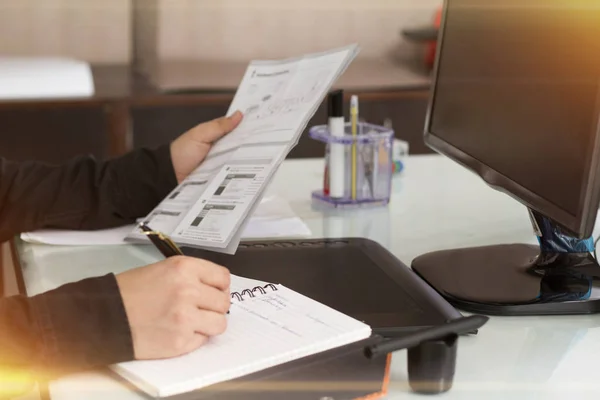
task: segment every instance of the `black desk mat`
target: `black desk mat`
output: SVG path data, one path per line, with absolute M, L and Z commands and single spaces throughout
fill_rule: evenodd
M 187 255 L 206 259 L 226 267 L 235 275 L 281 284 L 368 324 L 375 334 L 390 337 L 399 336 L 414 329 L 441 324 L 451 319 L 457 318 L 462 315 L 403 263 L 375 241 L 359 238 L 342 238 L 338 239 L 277 240 L 242 242 L 234 256 L 186 247 L 181 250 Z

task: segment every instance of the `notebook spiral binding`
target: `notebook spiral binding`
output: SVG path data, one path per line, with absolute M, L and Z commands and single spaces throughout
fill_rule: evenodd
M 248 297 L 252 298 L 256 297 L 256 292 L 260 292 L 260 294 L 265 294 L 267 293 L 266 289 L 270 289 L 272 291 L 276 291 L 278 290 L 276 286 L 272 284 L 268 284 L 263 286 L 257 286 L 251 289 L 246 289 L 240 292 L 231 292 L 231 299 L 236 299 L 239 301 L 244 301 L 244 297 Z

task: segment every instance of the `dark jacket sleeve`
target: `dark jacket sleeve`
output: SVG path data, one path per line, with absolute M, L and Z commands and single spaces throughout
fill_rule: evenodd
M 90 157 L 81 157 L 63 165 L 55 166 L 34 162 L 18 163 L 0 160 L 0 241 L 6 240 L 18 233 L 43 228 L 100 229 L 131 223 L 150 212 L 177 184 L 171 161 L 169 146 L 164 146 L 156 150 L 139 150 L 106 162 L 99 162 Z M 64 372 L 129 360 L 133 359 L 133 346 L 126 314 L 114 274 L 110 274 L 65 285 L 51 291 L 32 297 L 17 296 L 0 299 L 0 388 L 4 370 L 30 371 L 38 377 L 59 374 Z
M 177 184 L 172 165 L 169 146 L 164 146 L 152 151 L 144 149 L 132 152 L 122 157 L 105 162 L 99 162 L 91 157 L 82 157 L 60 166 L 47 165 L 37 162 L 18 163 L 0 159 L 0 242 L 10 239 L 14 234 L 44 228 L 89 229 L 99 229 L 128 224 L 151 211 L 168 193 Z

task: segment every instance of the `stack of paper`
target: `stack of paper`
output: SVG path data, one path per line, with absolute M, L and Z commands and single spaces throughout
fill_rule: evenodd
M 242 234 L 242 239 L 250 239 L 307 237 L 311 235 L 311 231 L 303 221 L 293 211 L 287 202 L 278 196 L 268 196 L 261 199 L 260 204 L 250 218 Z M 89 231 L 55 230 L 48 229 L 25 233 L 21 234 L 21 239 L 30 243 L 70 246 L 105 245 L 120 245 L 127 244 L 126 238 L 136 225 L 127 225 L 118 228 Z
M 336 50 L 279 61 L 254 61 L 250 63 L 228 111 L 228 116 L 238 109 L 243 112 L 245 118 L 237 128 L 217 142 L 211 149 L 205 161 L 149 214 L 145 220 L 149 226 L 170 236 L 176 243 L 231 254 L 235 253 L 248 219 L 258 204 L 268 183 L 279 166 L 293 147 L 298 143 L 299 137 L 337 79 L 342 74 L 358 52 L 358 47 L 353 45 Z M 148 240 L 139 230 L 135 228 L 127 239 Z

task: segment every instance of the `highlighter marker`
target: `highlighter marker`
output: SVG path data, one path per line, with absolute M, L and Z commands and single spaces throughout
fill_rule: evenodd
M 336 143 L 330 142 L 328 179 L 329 177 L 329 196 L 332 198 L 340 198 L 344 197 L 345 165 L 345 145 L 342 143 Z M 345 125 L 343 113 L 343 90 L 337 90 L 329 94 L 328 103 L 329 109 L 328 124 L 329 130 L 332 137 L 340 138 L 344 137 L 345 129 Z
M 350 110 L 351 122 L 351 133 L 354 140 L 352 145 L 351 176 L 351 196 L 352 200 L 356 200 L 357 196 L 357 149 L 356 138 L 358 134 L 358 98 L 356 95 L 352 95 L 351 98 Z

